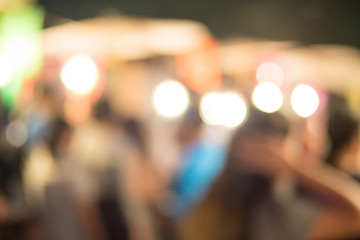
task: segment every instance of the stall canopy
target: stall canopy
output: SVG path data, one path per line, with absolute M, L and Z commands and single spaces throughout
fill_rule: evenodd
M 194 21 L 186 20 L 177 20 L 134 18 L 115 16 L 113 17 L 102 17 L 79 21 L 73 21 L 63 24 L 45 29 L 43 34 L 44 52 L 47 55 L 55 54 L 59 55 L 69 55 L 78 53 L 110 56 L 121 59 L 130 60 L 145 58 L 155 55 L 171 55 L 178 54 L 190 51 L 196 48 L 202 44 L 203 39 L 209 37 L 209 32 L 206 27 L 201 24 Z

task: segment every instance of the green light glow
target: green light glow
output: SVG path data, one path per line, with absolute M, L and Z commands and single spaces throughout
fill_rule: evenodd
M 4 12 L 0 17 L 0 47 L 1 51 L 15 66 L 16 71 L 9 83 L 1 89 L 1 97 L 5 104 L 9 107 L 13 106 L 19 94 L 24 81 L 35 74 L 41 66 L 41 46 L 40 37 L 43 21 L 44 12 L 41 8 L 34 6 L 28 6 L 18 9 L 12 9 Z

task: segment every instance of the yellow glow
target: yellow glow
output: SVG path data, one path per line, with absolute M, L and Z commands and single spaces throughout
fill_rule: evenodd
M 283 71 L 279 65 L 275 63 L 271 62 L 262 62 L 258 67 L 256 73 L 256 78 L 258 82 L 258 83 L 265 82 L 271 82 L 279 86 L 283 83 L 284 79 L 284 75 Z
M 26 142 L 27 138 L 27 130 L 25 124 L 18 120 L 14 120 L 16 121 L 12 121 L 7 127 L 5 131 L 5 137 L 9 144 L 15 147 L 19 147 L 23 145 Z
M 318 109 L 319 105 L 319 96 L 315 90 L 310 86 L 303 84 L 299 84 L 301 85 L 296 86 L 292 92 L 291 97 L 291 105 L 294 111 L 300 116 L 305 118 L 311 116 Z
M 4 54 L 0 55 L 0 88 L 5 86 L 9 83 L 11 79 L 14 74 L 14 67 L 12 63 L 8 60 Z
M 188 105 L 189 101 L 189 97 L 187 91 L 183 85 L 176 81 L 172 80 L 161 82 L 155 90 L 153 97 L 153 104 L 157 112 L 162 115 L 169 118 L 173 118 L 182 115 L 185 111 Z
M 256 86 L 256 87 L 252 95 L 252 100 L 255 106 L 262 111 L 269 113 L 271 113 L 279 110 L 281 107 L 283 103 L 283 96 L 281 91 L 278 86 L 273 83 L 269 82 L 263 82 Z
M 53 158 L 48 148 L 44 145 L 38 145 L 30 152 L 29 156 L 26 160 L 24 164 L 24 185 L 25 195 L 30 204 L 44 204 L 45 197 L 44 194 L 45 187 L 49 184 L 50 181 L 54 179 L 55 167 Z
M 80 95 L 86 94 L 92 91 L 96 84 L 98 76 L 97 68 L 93 60 L 88 56 L 84 56 L 78 55 L 80 56 L 75 56 L 70 59 L 64 66 L 61 72 L 61 78 L 63 83 L 66 87 L 73 92 Z
M 240 125 L 244 120 L 246 116 L 247 112 L 247 108 L 244 100 L 238 95 L 234 93 L 223 93 L 211 92 L 202 97 L 200 104 L 200 112 L 201 116 L 205 123 L 212 125 L 220 125 L 231 128 Z

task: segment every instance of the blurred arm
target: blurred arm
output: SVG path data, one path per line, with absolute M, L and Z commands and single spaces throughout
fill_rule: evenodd
M 257 136 L 252 139 L 247 139 L 246 142 L 241 143 L 241 147 L 236 155 L 239 160 L 239 167 L 252 171 L 270 176 L 273 178 L 286 174 L 292 173 L 296 178 L 299 184 L 313 193 L 314 196 L 324 197 L 327 200 L 322 205 L 320 209 L 319 214 L 310 232 L 310 239 L 343 239 L 348 236 L 360 235 L 360 187 L 358 183 L 345 174 L 331 167 L 322 165 L 310 165 L 306 164 L 302 161 L 296 161 L 298 151 L 295 148 L 285 149 L 285 151 L 278 151 L 280 142 L 273 137 L 269 138 L 260 138 Z M 251 161 L 245 162 L 241 159 L 251 159 Z
M 347 176 L 337 170 L 330 167 L 324 166 L 314 168 L 303 166 L 292 168 L 303 186 L 316 193 L 327 196 L 331 201 L 323 205 L 313 227 L 310 232 L 310 239 L 344 239 L 345 236 L 360 236 L 360 188 L 357 183 Z

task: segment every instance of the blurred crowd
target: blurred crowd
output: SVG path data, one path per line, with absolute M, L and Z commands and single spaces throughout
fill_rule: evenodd
M 80 124 L 74 125 L 66 120 L 59 100 L 51 87 L 42 85 L 36 88 L 35 100 L 25 108 L 15 112 L 1 105 L 0 178 L 0 239 L 59 240 L 83 239 L 180 240 L 225 240 L 246 239 L 250 240 L 327 239 L 360 239 L 360 175 L 358 171 L 359 119 L 352 113 L 343 96 L 330 93 L 327 110 L 312 123 L 307 120 L 295 123 L 290 121 L 280 113 L 265 113 L 252 107 L 244 124 L 233 130 L 226 144 L 220 144 L 209 137 L 209 129 L 203 122 L 196 106 L 190 106 L 177 127 L 173 142 L 162 146 L 164 153 L 175 143 L 178 150 L 175 167 L 166 173 L 155 164 L 150 149 L 149 130 L 144 122 L 124 116 L 113 110 L 112 106 L 105 97 L 93 104 L 90 116 Z
M 70 12 L 81 14 L 70 19 L 61 16 L 65 6 L 40 1 L 22 0 L 0 1 L 0 240 L 275 240 L 360 239 L 360 118 L 360 94 L 358 82 L 360 58 L 359 50 L 349 46 L 326 44 L 306 45 L 293 41 L 275 41 L 243 38 L 248 29 L 252 36 L 266 36 L 255 32 L 261 29 L 269 33 L 278 31 L 281 21 L 261 26 L 263 20 L 277 20 L 265 12 L 266 5 L 256 3 L 249 6 L 239 6 L 229 19 L 239 15 L 241 9 L 247 13 L 233 25 L 241 31 L 240 37 L 232 34 L 225 38 L 214 37 L 206 26 L 190 19 L 191 11 L 182 16 L 189 19 L 158 19 L 121 15 L 111 7 L 116 1 L 106 1 L 103 9 L 92 1 L 71 2 Z M 298 13 L 292 15 L 284 9 L 280 15 L 294 21 L 297 15 L 302 16 L 293 24 L 285 23 L 291 31 L 290 39 L 302 35 L 311 21 L 335 29 L 339 36 L 348 36 L 334 26 L 327 20 L 341 12 L 328 13 L 340 4 L 311 7 L 300 3 Z M 97 17 L 76 21 L 71 20 L 85 17 L 84 13 L 96 4 Z M 226 30 L 218 12 L 205 17 Z M 173 5 L 176 12 L 187 12 L 183 5 Z M 230 6 L 216 2 L 214 10 L 221 6 Z M 134 5 L 134 9 L 146 4 L 141 2 Z M 276 16 L 279 9 L 271 7 Z M 252 8 L 261 10 L 257 15 Z M 349 27 L 348 37 L 353 40 Z M 189 2 L 189 11 L 194 3 Z

